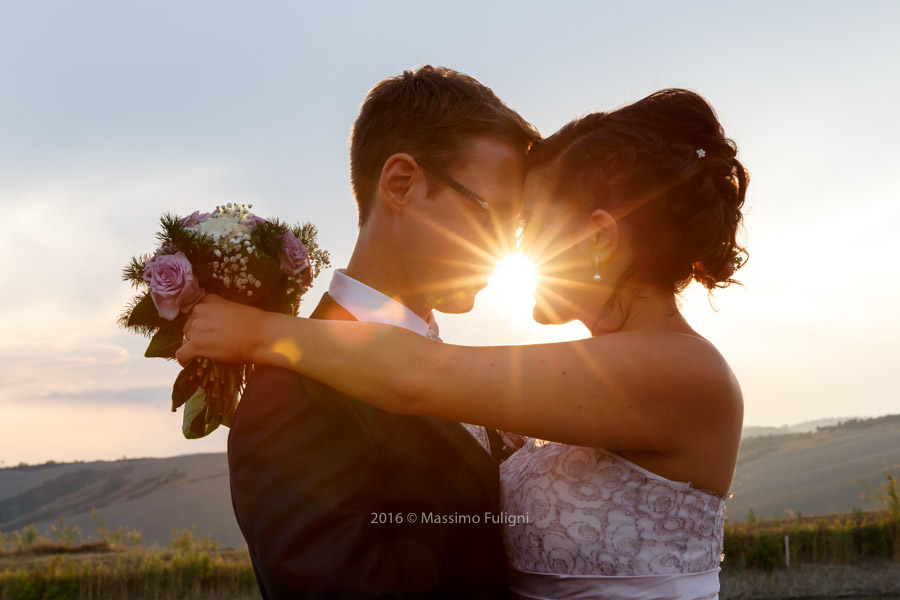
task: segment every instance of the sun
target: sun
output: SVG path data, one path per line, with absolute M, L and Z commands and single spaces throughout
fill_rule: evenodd
M 494 273 L 488 280 L 489 284 L 483 293 L 485 297 L 495 304 L 503 308 L 512 320 L 531 319 L 532 310 L 535 303 L 533 294 L 536 283 L 536 269 L 532 262 L 521 255 L 511 255 L 500 261 Z

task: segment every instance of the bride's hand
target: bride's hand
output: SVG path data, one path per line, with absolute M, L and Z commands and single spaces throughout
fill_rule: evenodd
M 253 349 L 266 311 L 223 299 L 218 295 L 209 294 L 193 307 L 183 328 L 185 341 L 176 354 L 176 358 L 183 367 L 196 357 L 204 357 L 222 363 L 247 363 L 252 362 Z
M 517 450 L 524 446 L 526 440 L 525 436 L 513 433 L 499 431 L 502 440 L 505 445 L 513 450 Z

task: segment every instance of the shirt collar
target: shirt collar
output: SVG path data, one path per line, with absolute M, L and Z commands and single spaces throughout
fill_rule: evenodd
M 379 323 L 401 327 L 423 336 L 427 335 L 430 328 L 436 335 L 439 329 L 432 313 L 424 320 L 406 306 L 373 288 L 347 275 L 344 269 L 336 269 L 333 275 L 328 292 L 331 298 L 354 316 L 358 321 Z

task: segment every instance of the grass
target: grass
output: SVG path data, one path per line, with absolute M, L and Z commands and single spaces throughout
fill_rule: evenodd
M 174 531 L 168 548 L 144 547 L 139 531 L 120 528 L 110 531 L 95 511 L 95 532 L 86 537 L 77 526 L 69 527 L 63 519 L 42 536 L 33 525 L 7 533 L 0 532 L 0 600 L 52 600 L 63 599 L 110 600 L 124 598 L 131 600 L 171 598 L 241 600 L 260 597 L 248 551 L 222 550 L 208 537 L 199 538 L 190 530 Z M 799 517 L 765 522 L 725 523 L 723 581 L 736 589 L 755 589 L 760 584 L 754 578 L 761 572 L 782 571 L 785 563 L 784 537 L 789 535 L 791 572 L 812 577 L 809 589 L 814 589 L 821 577 L 837 577 L 839 569 L 852 570 L 841 577 L 852 583 L 852 577 L 872 578 L 872 572 L 858 573 L 850 567 L 858 564 L 863 570 L 884 564 L 888 579 L 895 579 L 896 561 L 900 560 L 900 490 L 894 474 L 886 474 L 887 481 L 877 493 L 887 508 L 881 511 L 809 518 Z M 822 565 L 840 566 L 830 570 Z M 740 592 L 733 597 L 746 597 Z
M 886 481 L 876 494 L 886 506 L 885 510 L 869 512 L 856 510 L 852 513 L 809 518 L 798 517 L 757 523 L 751 511 L 746 523 L 726 523 L 725 529 L 723 569 L 758 569 L 770 571 L 786 564 L 785 549 L 785 536 L 789 538 L 789 557 L 791 565 L 812 564 L 858 564 L 863 562 L 900 560 L 900 488 L 894 473 L 885 473 Z
M 49 556 L 20 557 L 12 560 L 0 559 L 0 598 L 9 600 L 88 599 L 126 598 L 135 600 L 164 598 L 207 599 L 215 598 L 230 599 L 259 597 L 249 557 L 245 552 L 226 551 L 184 553 L 149 549 L 132 550 L 82 554 L 60 554 Z
M 70 528 L 63 522 L 52 529 L 49 537 L 42 536 L 31 526 L 0 536 L 0 600 L 113 599 L 125 598 L 132 600 L 181 598 L 186 599 L 247 599 L 260 597 L 247 551 L 219 550 L 216 543 L 207 537 L 199 538 L 190 530 L 174 531 L 172 541 L 168 548 L 144 547 L 137 532 L 120 529 L 110 532 L 96 515 L 97 539 L 84 541 L 78 527 Z

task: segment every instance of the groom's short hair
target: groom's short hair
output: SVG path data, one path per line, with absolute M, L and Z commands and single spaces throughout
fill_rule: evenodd
M 461 162 L 470 141 L 477 137 L 501 137 L 522 148 L 523 154 L 540 135 L 537 130 L 496 96 L 491 90 L 472 77 L 448 68 L 426 65 L 414 71 L 407 70 L 400 75 L 381 81 L 372 88 L 363 103 L 352 129 L 350 155 L 351 181 L 359 212 L 359 226 L 363 225 L 370 215 L 384 164 L 391 155 L 403 152 L 442 169 L 449 169 Z

